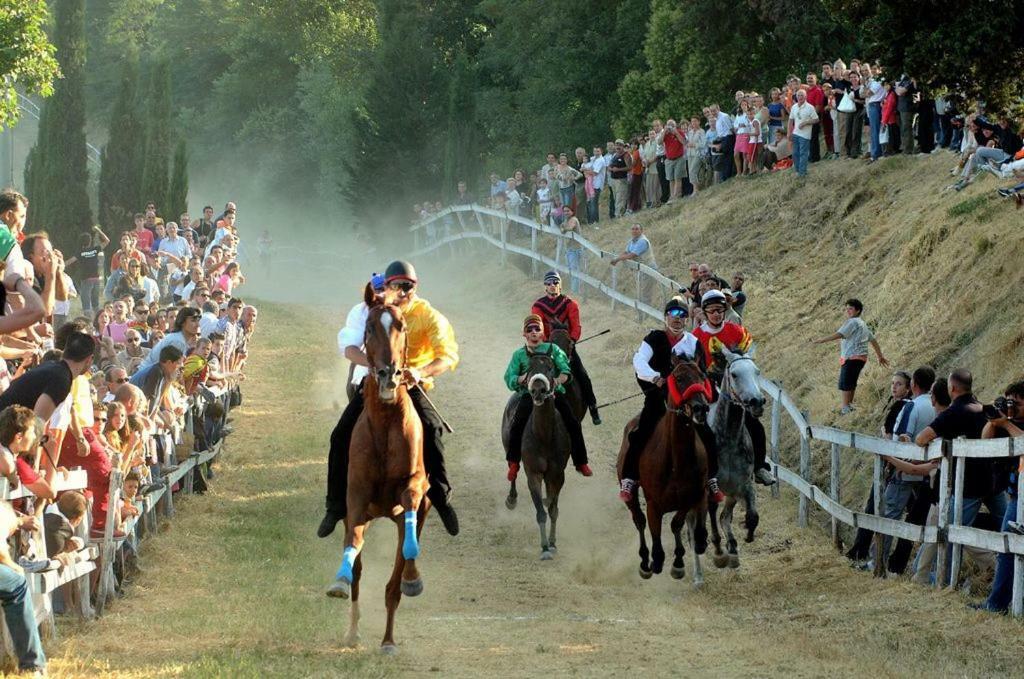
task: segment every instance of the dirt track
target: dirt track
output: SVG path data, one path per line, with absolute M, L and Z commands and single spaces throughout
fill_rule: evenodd
M 497 426 L 508 393 L 500 380 L 530 300 L 540 287 L 512 272 L 496 274 L 488 286 L 440 286 L 437 272 L 424 271 L 424 294 L 454 322 L 461 350 L 461 366 L 441 379 L 434 398 L 457 432 L 445 439 L 463 532 L 457 539 L 447 536 L 436 517 L 428 519 L 420 563 L 426 588 L 422 597 L 403 600 L 397 623 L 398 658 L 380 658 L 376 651 L 383 629 L 383 584 L 390 570 L 395 538 L 392 526 L 376 525 L 367 536 L 362 604 L 362 648 L 341 650 L 349 604 L 323 596 L 340 559 L 340 536 L 318 541 L 313 535 L 322 505 L 324 443 L 338 413 L 330 399 L 339 392 L 340 362 L 331 356 L 338 311 L 314 315 L 281 306 L 266 307 L 261 318 L 265 330 L 229 455 L 210 495 L 183 502 L 173 529 L 146 548 L 147 571 L 138 589 L 94 629 L 71 634 L 55 667 L 70 674 L 111 672 L 134 676 L 335 676 L 348 670 L 361 676 L 432 672 L 436 676 L 647 675 L 668 676 L 697 672 L 728 676 L 911 675 L 923 670 L 970 675 L 1018 671 L 1019 624 L 966 611 L 958 595 L 932 593 L 900 581 L 878 581 L 850 569 L 819 532 L 794 528 L 794 496 L 774 501 L 761 492 L 762 523 L 756 544 L 741 546 L 742 568 L 720 572 L 706 560 L 706 586 L 700 593 L 664 574 L 644 582 L 637 576 L 636 536 L 624 507 L 617 501 L 613 465 L 621 425 L 639 405 L 631 401 L 605 410 L 602 427 L 585 426 L 596 476 L 587 480 L 571 472 L 562 497 L 558 557 L 541 563 L 532 507 L 526 495 L 512 513 L 502 504 L 507 488 Z M 601 399 L 629 395 L 635 386 L 626 359 L 641 331 L 625 313 L 610 314 L 605 304 L 587 303 L 582 318 L 587 329 L 615 328 L 612 334 L 581 347 Z M 292 331 L 311 332 L 309 342 L 293 342 Z M 312 380 L 293 372 L 312 364 Z

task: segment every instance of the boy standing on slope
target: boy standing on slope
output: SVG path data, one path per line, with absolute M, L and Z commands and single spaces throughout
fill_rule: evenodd
M 859 376 L 868 358 L 867 349 L 870 344 L 882 366 L 888 367 L 889 363 L 882 353 L 879 345 L 873 334 L 861 317 L 863 305 L 860 300 L 853 298 L 846 301 L 845 311 L 847 318 L 837 332 L 829 336 L 813 340 L 812 344 L 820 344 L 840 339 L 840 369 L 838 387 L 841 394 L 841 407 L 840 414 L 845 415 L 853 410 L 854 395 Z

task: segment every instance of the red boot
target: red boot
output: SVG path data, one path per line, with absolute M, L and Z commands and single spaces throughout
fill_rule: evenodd
M 584 463 L 584 464 L 577 466 L 576 469 L 582 476 L 587 477 L 592 477 L 593 473 L 588 463 Z

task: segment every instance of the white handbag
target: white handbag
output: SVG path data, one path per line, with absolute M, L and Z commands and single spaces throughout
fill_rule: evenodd
M 847 90 L 844 94 L 839 105 L 838 104 L 837 110 L 844 113 L 854 113 L 856 110 L 856 105 L 851 91 Z

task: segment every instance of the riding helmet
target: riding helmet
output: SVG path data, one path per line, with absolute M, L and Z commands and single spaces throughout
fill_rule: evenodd
M 370 282 L 372 289 L 376 292 L 383 292 L 386 286 L 385 279 L 385 275 L 374 272 L 371 277 Z
M 388 265 L 384 275 L 386 283 L 405 280 L 414 283 L 418 282 L 417 276 L 414 267 L 410 263 L 401 260 L 397 260 Z
M 687 303 L 679 296 L 673 296 L 666 304 L 664 308 L 664 313 L 667 314 L 672 310 L 677 309 L 688 311 Z
M 547 285 L 557 284 L 561 284 L 561 277 L 558 271 L 554 270 L 551 270 L 544 274 L 544 284 Z
M 526 316 L 523 322 L 523 328 L 524 330 L 531 325 L 538 325 L 543 331 L 544 325 L 543 320 L 541 316 L 537 314 L 531 314 Z
M 702 295 L 701 306 L 703 309 L 712 304 L 720 304 L 724 307 L 727 306 L 727 300 L 725 294 L 718 290 L 709 290 Z

